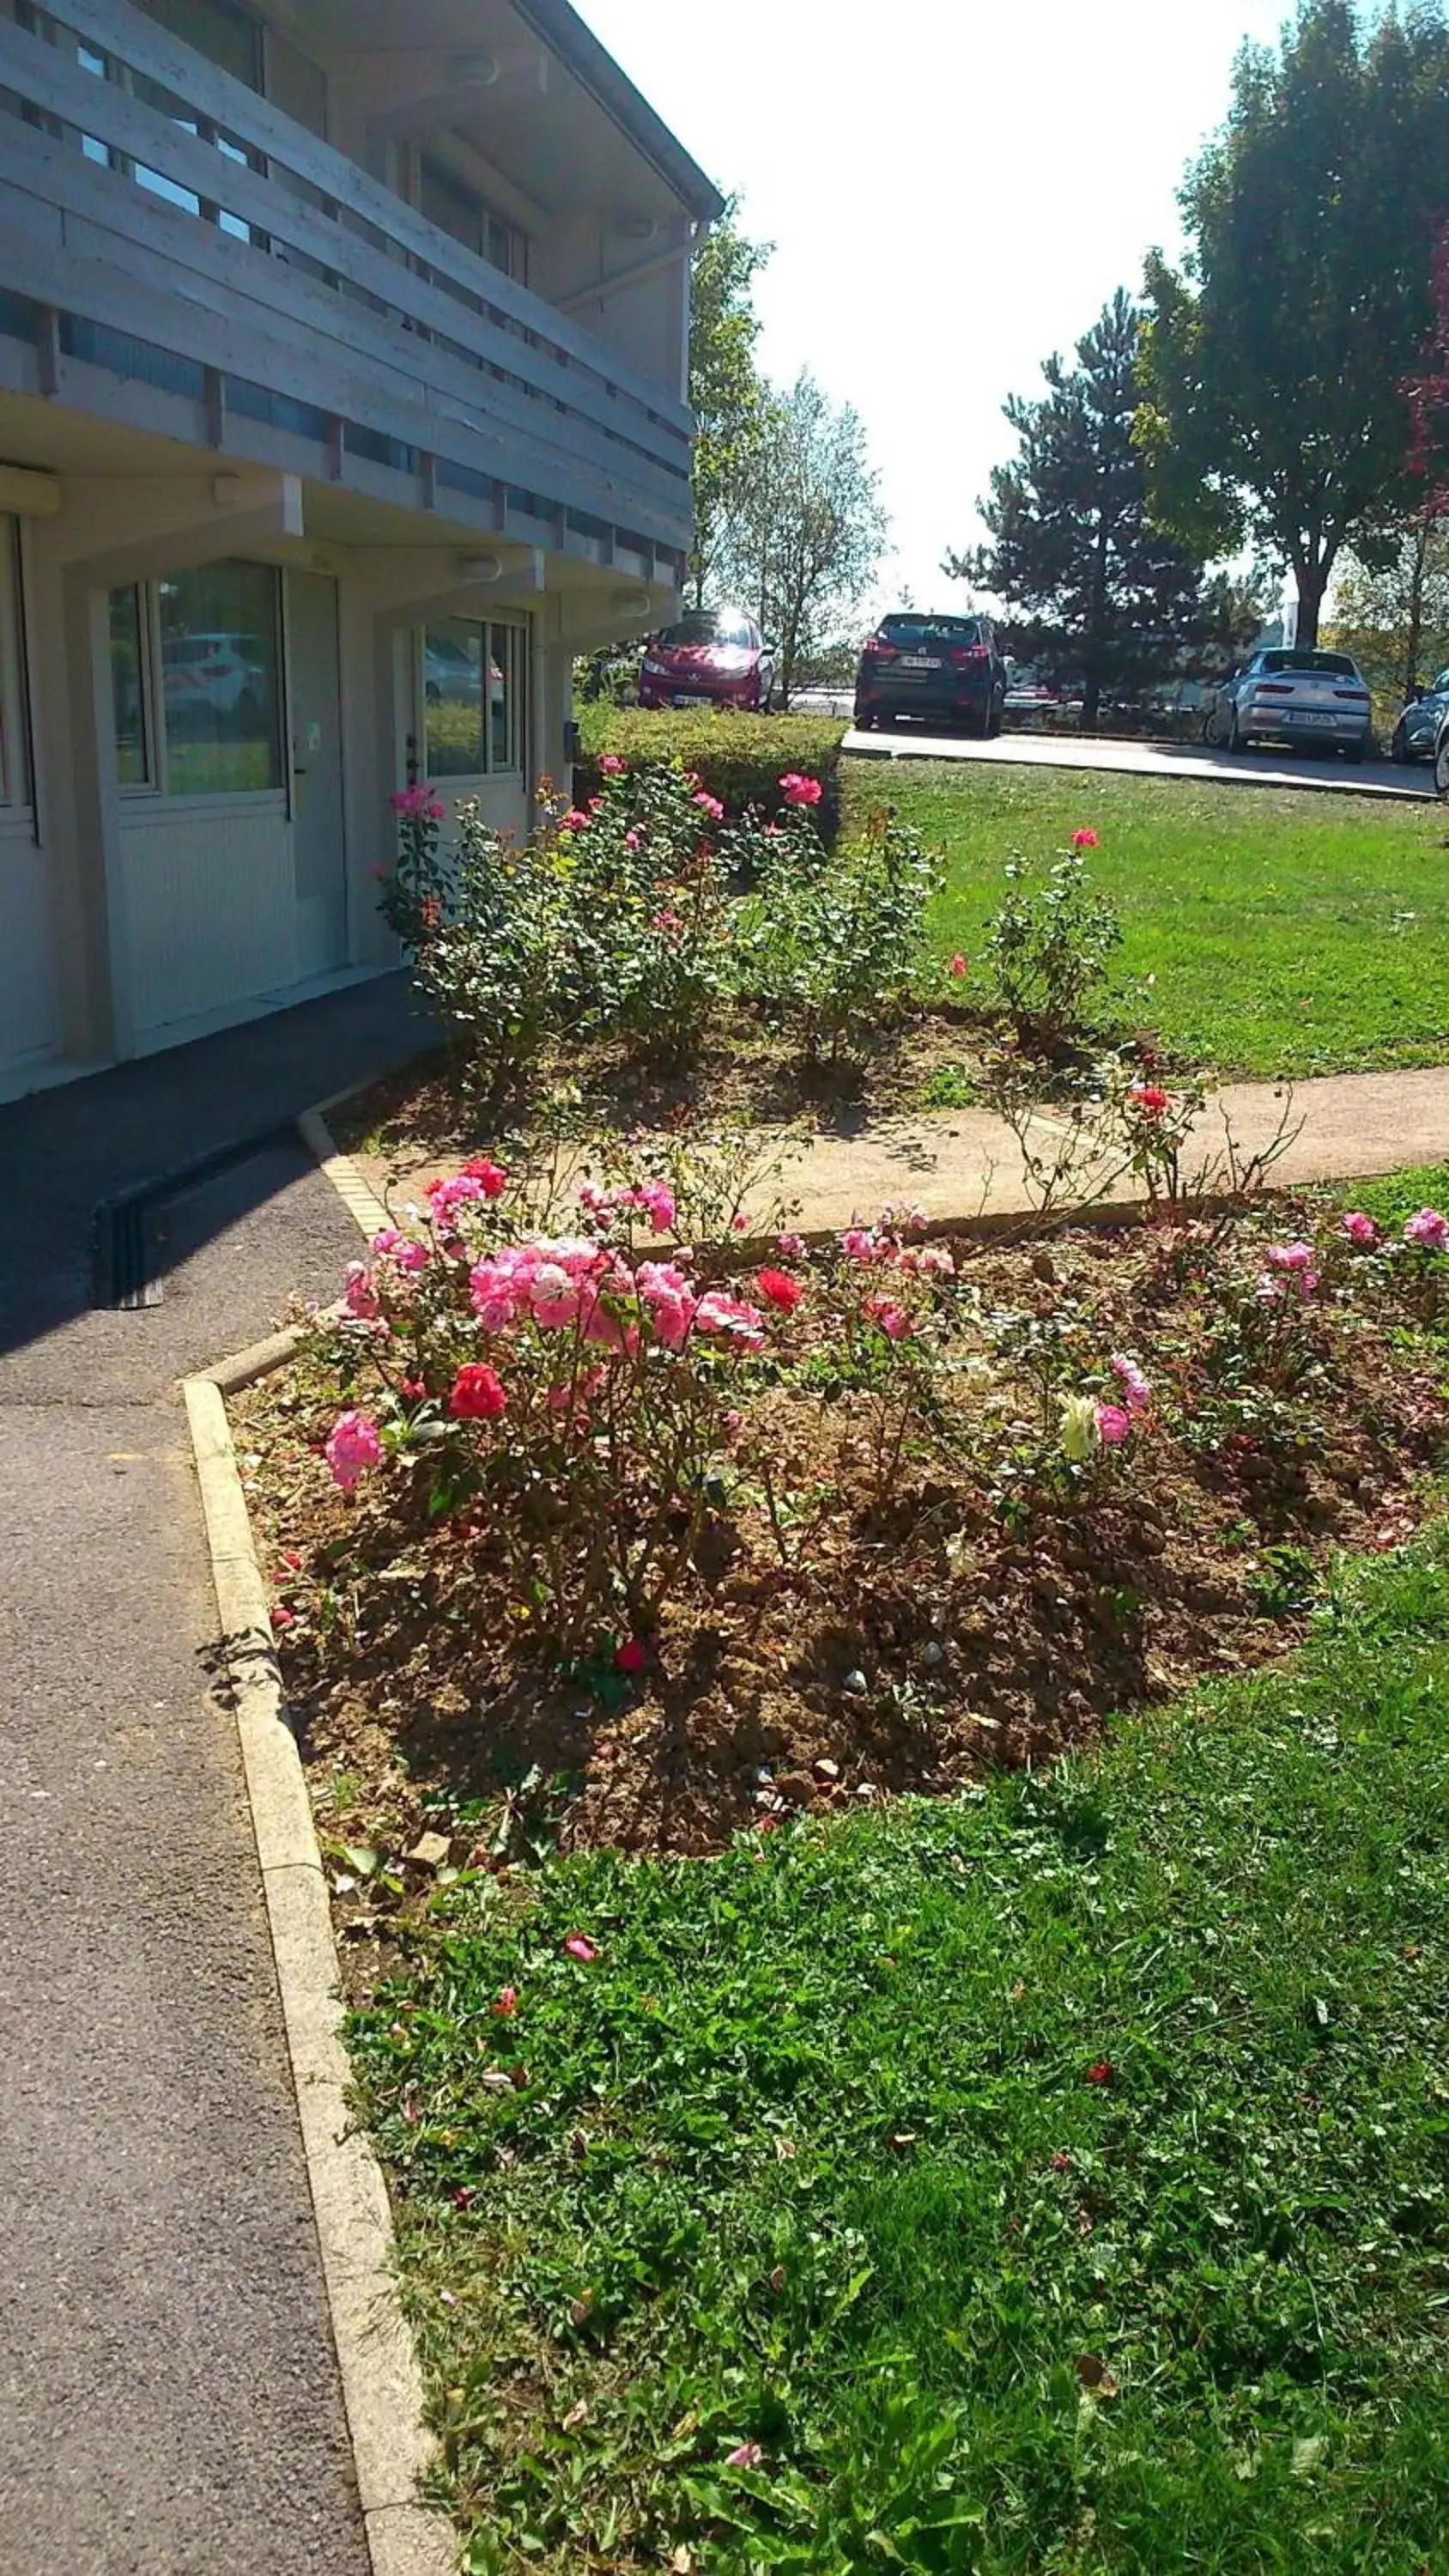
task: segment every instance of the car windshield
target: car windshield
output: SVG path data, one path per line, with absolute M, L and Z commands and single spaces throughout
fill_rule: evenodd
M 721 646 L 752 650 L 757 639 L 752 622 L 740 612 L 726 609 L 712 610 L 705 609 L 690 612 L 681 620 L 661 632 L 657 640 L 664 647 Z
M 1326 651 L 1290 648 L 1268 651 L 1262 656 L 1261 667 L 1268 671 L 1319 673 L 1357 679 L 1359 675 L 1356 665 L 1350 656 Z
M 885 617 L 877 631 L 882 639 L 893 644 L 909 646 L 936 644 L 957 647 L 976 645 L 983 641 L 981 620 L 974 617 L 955 617 L 940 615 L 902 613 Z

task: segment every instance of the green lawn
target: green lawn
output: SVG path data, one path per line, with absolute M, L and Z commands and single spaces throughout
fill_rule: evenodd
M 1101 834 L 1093 870 L 1119 903 L 1127 936 L 1119 967 L 1129 1024 L 1156 1027 L 1171 1048 L 1223 1071 L 1270 1076 L 1449 1061 L 1449 842 L 1441 809 L 1303 792 L 1207 787 L 1191 782 L 972 765 L 846 762 L 852 814 L 887 796 L 949 857 L 952 877 L 934 925 L 938 953 L 974 952 L 1001 897 L 1001 869 L 1011 852 L 1052 853 L 1081 825 Z
M 475 2570 L 925 2571 L 1224 2576 L 1429 2576 L 1449 2546 L 1449 1536 L 1404 1555 L 1344 1566 L 1300 1658 L 1125 1727 L 1095 1763 L 997 1780 L 973 1798 L 791 1827 L 703 1863 L 547 1858 L 525 1878 L 463 1881 L 352 2039 L 369 2112 L 401 2194 L 401 2263 Z M 592 1965 L 564 1954 L 573 1931 L 598 1944 Z

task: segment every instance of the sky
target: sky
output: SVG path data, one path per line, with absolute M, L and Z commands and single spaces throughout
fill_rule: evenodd
M 1042 359 L 1071 349 L 1118 285 L 1137 287 L 1149 245 L 1175 250 L 1180 238 L 1175 193 L 1189 159 L 1226 112 L 1232 59 L 1245 36 L 1273 41 L 1289 7 L 1281 0 L 865 0 L 575 0 L 580 12 L 717 185 L 740 195 L 743 228 L 776 246 L 756 288 L 764 371 L 785 382 L 807 364 L 834 400 L 853 404 L 862 418 L 892 529 L 877 608 L 909 592 L 918 606 L 963 605 L 967 594 L 940 574 L 942 555 L 980 540 L 976 502 L 1013 443 L 1000 409 L 1008 394 L 1039 392 Z

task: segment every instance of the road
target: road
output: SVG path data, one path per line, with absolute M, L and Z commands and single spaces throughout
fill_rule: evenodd
M 1355 766 L 1337 758 L 1307 759 L 1269 751 L 1230 755 L 1195 746 L 1122 739 L 1009 733 L 991 741 L 925 732 L 912 727 L 888 732 L 851 730 L 843 742 L 846 753 L 879 760 L 934 760 L 1048 767 L 1191 779 L 1234 787 L 1288 787 L 1407 801 L 1434 801 L 1431 775 L 1426 767 L 1400 768 L 1380 759 Z

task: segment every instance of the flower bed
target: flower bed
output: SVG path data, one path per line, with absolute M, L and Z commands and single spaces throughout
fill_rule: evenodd
M 1431 1336 L 1449 1271 L 1444 1220 L 1430 1210 L 1385 1237 L 1369 1219 L 1281 1205 L 1213 1223 L 1183 1215 L 1012 1246 L 924 1240 L 906 1211 L 849 1230 L 832 1255 L 811 1260 L 790 1233 L 743 1258 L 739 1212 L 748 1177 L 735 1156 L 680 1144 L 567 1204 L 483 1159 L 435 1189 L 425 1221 L 380 1239 L 290 1379 L 259 1389 L 245 1407 L 289 1692 L 302 1720 L 324 1818 L 339 1844 L 400 1856 L 430 1820 L 443 1826 L 448 1868 L 476 1864 L 540 1821 L 563 1840 L 706 1852 L 743 1829 L 904 1789 L 954 1790 L 992 1765 L 1038 1762 L 1094 1739 L 1108 1713 L 1277 1652 L 1323 1595 L 1333 1548 L 1395 1545 L 1415 1522 L 1445 1427 Z

